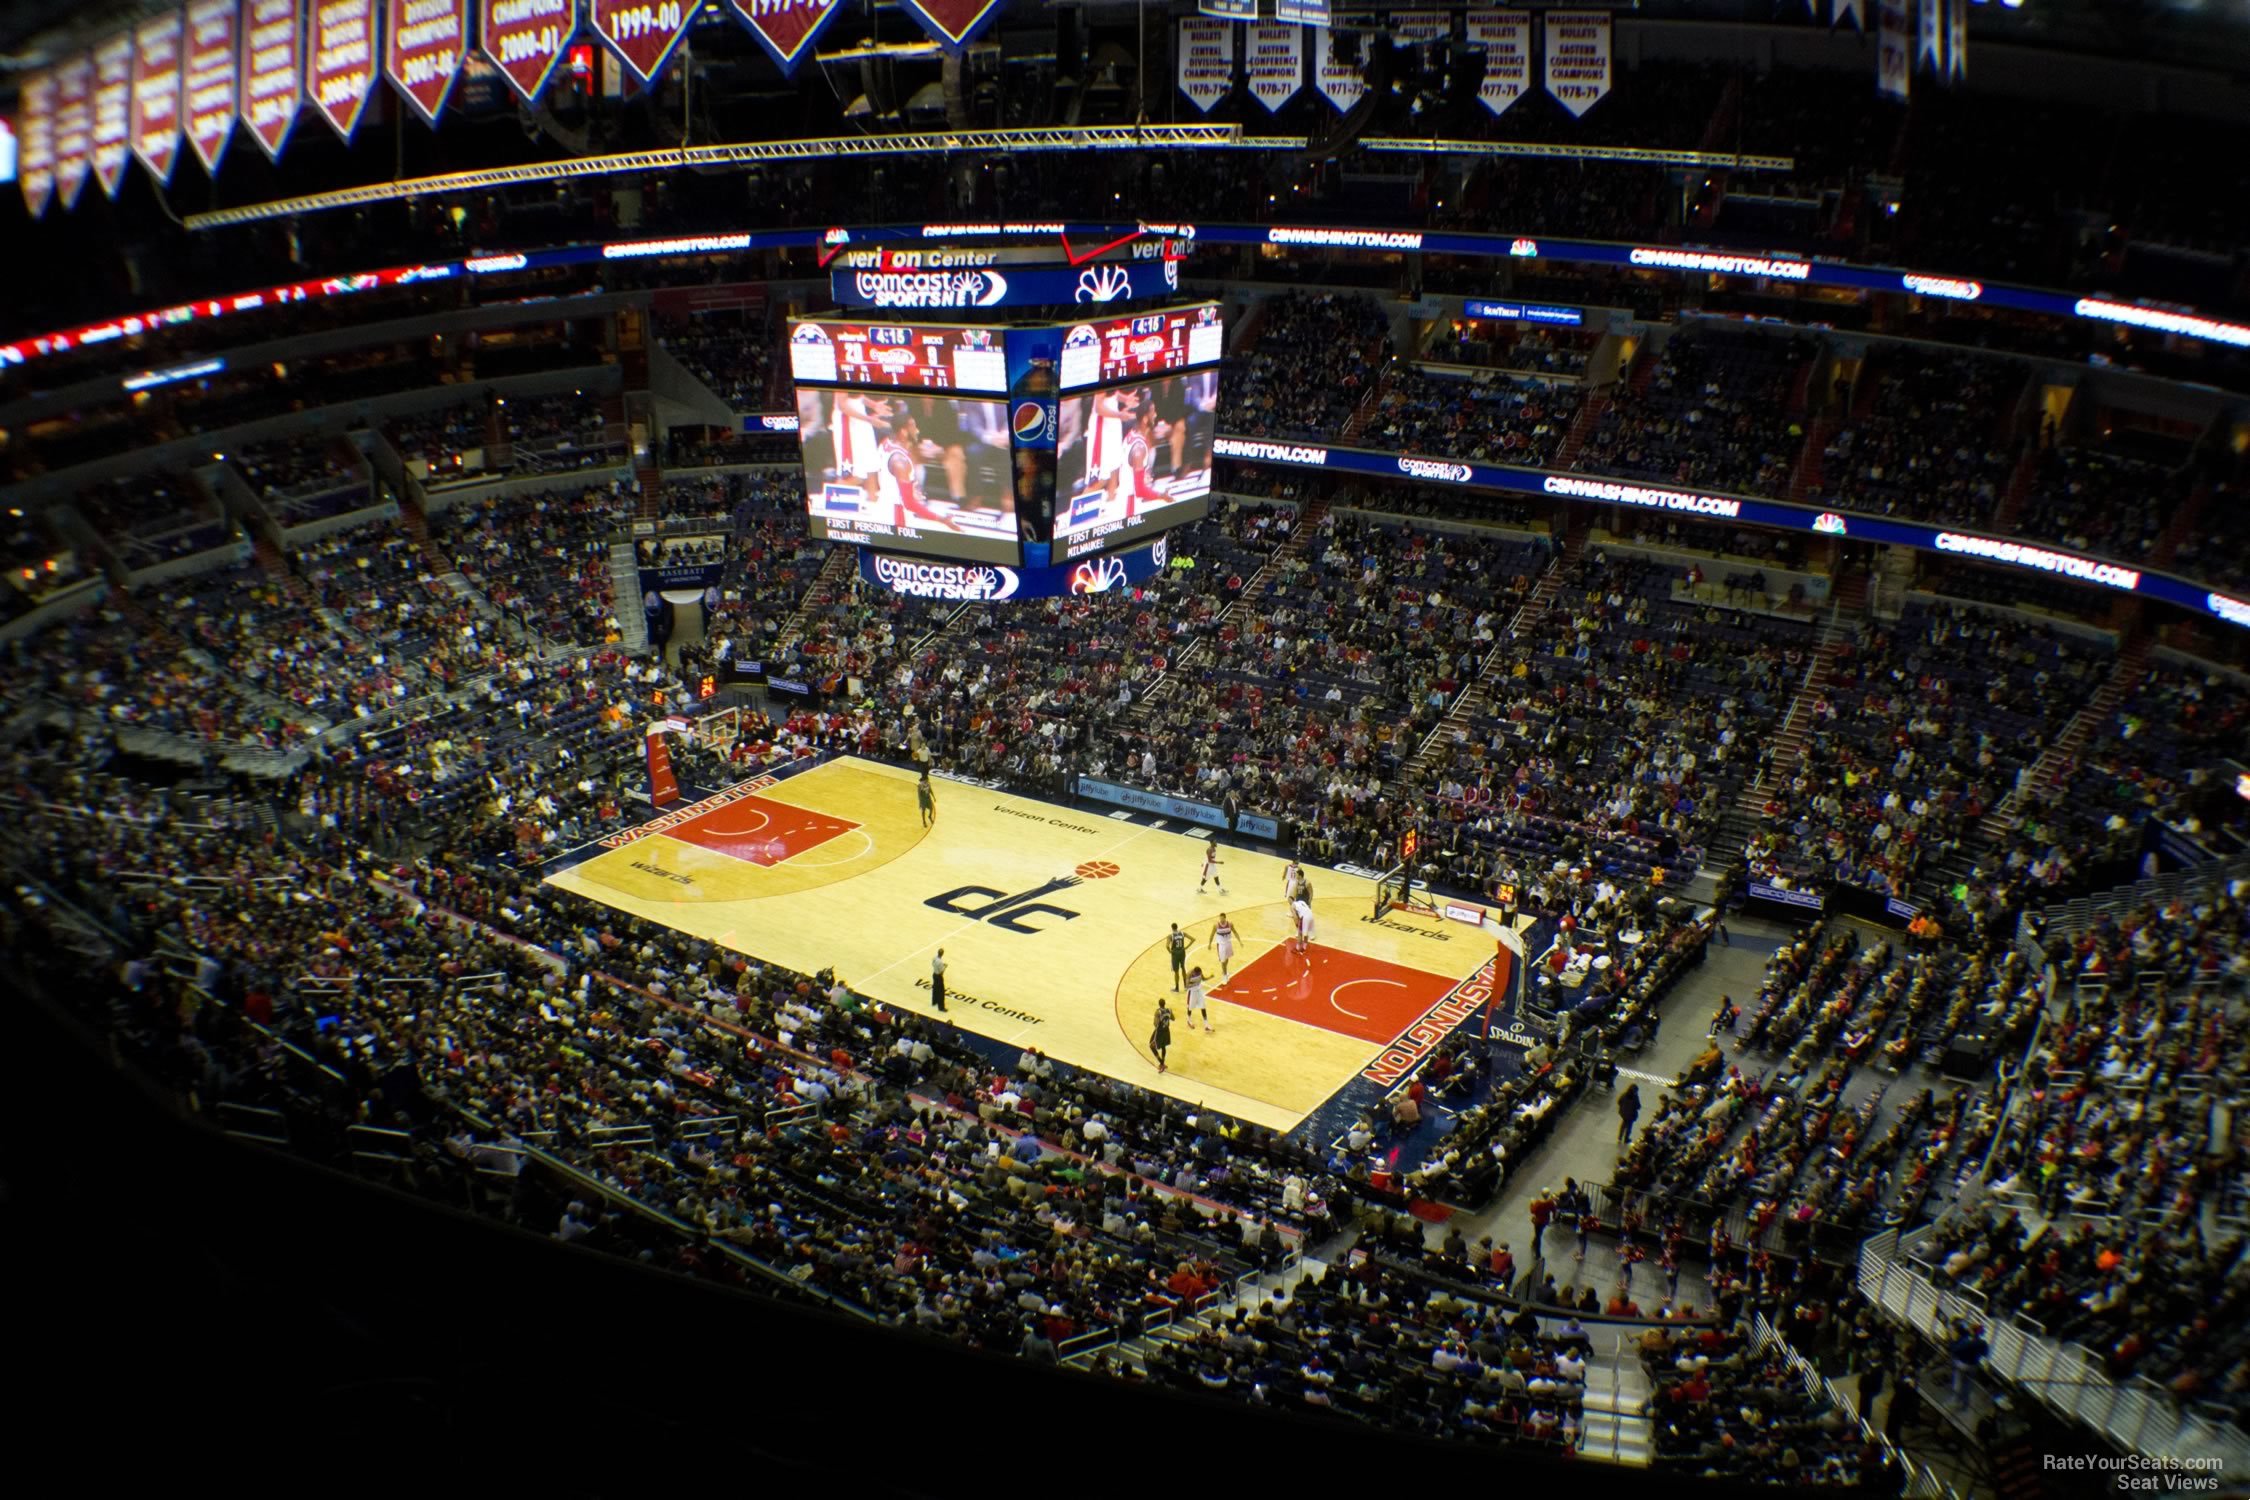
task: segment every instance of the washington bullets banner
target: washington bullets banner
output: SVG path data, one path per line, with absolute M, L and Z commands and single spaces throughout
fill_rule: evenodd
M 130 33 L 119 33 L 97 46 L 92 53 L 94 75 L 92 105 L 92 171 L 107 197 L 114 199 L 120 187 L 129 155 L 131 73 L 133 44 Z
M 1304 28 L 1288 24 L 1260 23 L 1246 27 L 1245 74 L 1250 94 L 1270 112 L 1277 111 L 1295 97 L 1302 85 Z
M 934 39 L 949 50 L 958 49 L 988 22 L 999 7 L 999 0 L 903 0 L 905 7 Z
M 55 187 L 62 208 L 74 208 L 91 168 L 91 114 L 92 64 L 89 56 L 82 53 L 64 60 L 51 73 L 55 81 L 53 146 Z
M 1315 80 L 1317 89 L 1338 111 L 1347 113 L 1364 99 L 1366 89 L 1359 63 L 1353 60 L 1336 61 L 1331 31 L 1323 27 L 1313 31 Z
M 1466 17 L 1466 46 L 1486 53 L 1486 71 L 1478 97 L 1495 116 L 1502 114 L 1529 90 L 1531 35 L 1529 17 L 1496 11 L 1469 12 Z
M 377 65 L 377 8 L 383 0 L 315 0 L 309 11 L 309 33 L 305 67 L 306 90 L 314 107 L 342 139 L 349 142 L 372 93 Z
M 543 91 L 576 29 L 575 0 L 487 0 L 478 50 L 490 62 L 524 103 L 535 102 Z
M 240 121 L 268 156 L 277 160 L 300 108 L 301 98 L 299 60 L 301 25 L 297 0 L 244 0 L 242 15 Z
M 1864 32 L 1866 28 L 1864 10 L 1865 0 L 1833 0 L 1831 19 L 1832 26 L 1840 25 L 1844 19 L 1848 15 L 1856 28 Z
M 389 0 L 387 14 L 388 37 L 385 52 L 385 73 L 393 88 L 407 100 L 428 124 L 435 124 L 459 72 L 466 44 L 468 0 Z
M 1549 12 L 1546 18 L 1545 89 L 1572 114 L 1580 117 L 1607 95 L 1611 87 L 1611 18 L 1605 13 L 1572 12 Z
M 588 17 L 596 33 L 642 85 L 654 81 L 700 8 L 699 0 L 589 0 Z
M 1950 6 L 1947 36 L 1947 78 L 1956 82 L 1965 80 L 1966 66 L 1968 0 L 1947 0 Z
M 1447 38 L 1450 33 L 1450 14 L 1443 11 L 1410 10 L 1394 12 L 1390 18 L 1392 37 L 1402 45 L 1420 45 Z
M 1907 0 L 1879 0 L 1879 32 L 1877 54 L 1878 92 L 1904 101 L 1909 98 L 1912 72 L 1908 37 Z
M 177 159 L 181 133 L 180 115 L 182 15 L 175 10 L 151 18 L 134 29 L 129 129 L 132 150 L 156 184 L 168 185 Z
M 21 186 L 29 216 L 36 218 L 42 215 L 52 196 L 54 184 L 53 125 L 54 78 L 49 72 L 27 78 L 19 94 L 19 124 L 21 135 L 19 162 Z
M 187 5 L 182 69 L 185 133 L 190 145 L 208 173 L 215 176 L 232 134 L 237 112 L 237 0 L 191 0 Z
M 1918 32 L 1915 67 L 1917 72 L 1926 67 L 1935 72 L 1942 72 L 1944 68 L 1944 15 L 1942 7 L 1943 0 L 1914 0 L 1917 10 Z
M 1225 21 L 1185 20 L 1179 23 L 1176 67 L 1179 90 L 1201 111 L 1206 113 L 1228 96 L 1232 89 L 1234 25 Z
M 790 74 L 805 52 L 840 9 L 835 0 L 730 0 L 731 8 L 785 74 Z

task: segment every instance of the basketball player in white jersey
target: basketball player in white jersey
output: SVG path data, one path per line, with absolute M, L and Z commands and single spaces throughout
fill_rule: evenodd
M 1297 899 L 1298 888 L 1302 880 L 1302 873 L 1298 863 L 1292 858 L 1288 863 L 1283 873 L 1283 893 L 1284 901 L 1293 903 Z
M 1296 918 L 1298 933 L 1298 953 L 1303 954 L 1315 938 L 1315 922 L 1313 909 L 1306 899 L 1296 899 L 1291 905 Z
M 1191 1029 L 1200 1017 L 1207 1033 L 1215 1032 L 1215 1027 L 1211 1022 L 1206 993 L 1206 977 L 1198 966 L 1189 972 L 1186 982 L 1186 1023 Z
M 888 415 L 888 406 L 878 399 L 854 392 L 837 392 L 832 423 L 835 447 L 835 466 L 839 475 L 861 484 L 871 507 L 895 502 L 895 496 L 885 496 L 880 481 L 887 465 L 877 425 Z
M 1235 953 L 1236 931 L 1228 915 L 1223 912 L 1214 929 L 1212 945 L 1222 966 L 1222 981 L 1229 977 L 1231 960 Z
M 1136 393 L 1119 390 L 1098 392 L 1093 398 L 1086 436 L 1087 450 L 1086 482 L 1102 487 L 1105 508 L 1118 499 L 1121 489 L 1128 479 L 1125 431 L 1137 400 Z
M 1202 894 L 1207 884 L 1215 885 L 1219 894 L 1223 896 L 1228 894 L 1219 875 L 1220 862 L 1217 857 L 1215 841 L 1207 841 L 1201 876 L 1198 887 L 1198 893 Z

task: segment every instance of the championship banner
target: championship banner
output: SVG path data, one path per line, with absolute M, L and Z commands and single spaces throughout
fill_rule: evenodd
M 1941 74 L 1944 70 L 1944 25 L 1943 0 L 1915 0 L 1918 25 L 1918 40 L 1915 65 L 1916 72 L 1925 67 Z
M 93 49 L 92 141 L 91 156 L 93 174 L 108 198 L 116 199 L 130 155 L 130 112 L 133 42 L 130 32 L 120 32 Z
M 1179 23 L 1176 67 L 1179 90 L 1205 114 L 1229 95 L 1233 86 L 1233 23 L 1207 20 L 1184 20 Z
M 700 8 L 700 4 L 679 0 L 589 0 L 587 11 L 589 21 L 601 41 L 643 86 L 654 81 Z
M 1968 0 L 1948 0 L 1950 7 L 1948 31 L 1947 66 L 1946 70 L 1949 81 L 1959 82 L 1966 79 L 1966 65 Z
M 53 124 L 54 77 L 50 72 L 29 76 L 19 94 L 19 175 L 27 212 L 34 220 L 43 214 L 54 192 Z
M 181 12 L 169 11 L 144 21 L 134 29 L 130 116 L 132 152 L 159 187 L 168 185 L 177 159 L 181 135 L 181 52 L 183 21 Z
M 459 72 L 467 44 L 469 0 L 388 0 L 386 17 L 385 74 L 395 91 L 407 100 L 428 125 L 435 126 Z
M 1610 92 L 1612 78 L 1611 21 L 1607 13 L 1556 11 L 1546 15 L 1545 90 L 1575 117 L 1581 117 Z
M 576 30 L 575 0 L 486 0 L 478 51 L 488 60 L 524 104 L 537 102 Z
M 1831 26 L 1840 25 L 1845 17 L 1849 16 L 1856 29 L 1864 32 L 1866 28 L 1864 9 L 1866 0 L 1834 0 L 1831 16 Z
M 1879 26 L 1877 56 L 1878 92 L 1903 101 L 1909 99 L 1911 80 L 1910 46 L 1908 37 L 1907 0 L 1879 0 Z
M 925 30 L 947 50 L 958 50 L 996 14 L 1001 0 L 903 0 L 904 8 L 918 20 Z
M 1197 9 L 1200 14 L 1230 20 L 1255 21 L 1257 14 L 1257 0 L 1197 0 Z
M 240 116 L 243 126 L 271 159 L 278 159 L 302 102 L 299 62 L 302 32 L 298 0 L 243 0 L 240 74 L 242 79 Z
M 1529 16 L 1497 11 L 1472 11 L 1465 16 L 1467 47 L 1485 52 L 1486 69 L 1478 97 L 1494 115 L 1501 115 L 1529 90 L 1531 37 Z
M 1277 22 L 1326 28 L 1332 20 L 1330 0 L 1275 0 L 1274 15 Z M 1324 50 L 1319 56 L 1327 56 Z
M 1394 12 L 1390 18 L 1390 28 L 1393 38 L 1402 45 L 1420 45 L 1448 38 L 1451 30 L 1451 13 L 1444 11 L 1410 10 Z
M 237 0 L 189 0 L 186 11 L 182 72 L 184 130 L 190 145 L 208 173 L 215 177 L 232 135 L 238 106 Z
M 807 50 L 841 8 L 836 0 L 729 0 L 734 13 L 766 50 L 785 76 L 789 75 Z
M 306 90 L 315 109 L 348 144 L 373 90 L 377 64 L 377 11 L 383 0 L 314 0 L 309 9 L 309 32 L 305 68 Z
M 1315 84 L 1320 93 L 1341 113 L 1347 113 L 1364 99 L 1366 88 L 1359 62 L 1350 60 L 1338 61 L 1334 59 L 1333 34 L 1326 26 L 1313 30 Z
M 91 169 L 91 100 L 93 73 L 91 58 L 82 52 L 63 61 L 51 71 L 55 84 L 53 108 L 53 150 L 55 190 L 62 209 L 74 209 Z
M 1295 97 L 1302 87 L 1304 27 L 1279 23 L 1257 23 L 1246 27 L 1245 74 L 1250 94 L 1270 112 L 1277 111 Z

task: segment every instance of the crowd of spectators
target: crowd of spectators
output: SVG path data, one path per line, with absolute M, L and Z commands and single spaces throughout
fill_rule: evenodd
M 1441 339 L 1431 346 L 1427 356 L 1434 362 L 1482 366 L 1509 372 L 1573 378 L 1584 376 L 1592 355 L 1607 331 L 1550 328 L 1537 325 L 1472 320 L 1459 326 L 1451 339 Z
M 2195 481 L 2185 453 L 2172 444 L 2116 440 L 2108 443 L 2051 447 L 2040 453 L 2017 529 L 2027 534 L 2056 539 L 2074 548 L 2131 561 L 2146 557 Z
M 658 342 L 735 412 L 760 412 L 768 409 L 771 356 L 775 338 L 762 313 L 751 314 L 726 310 L 655 319 Z
M 1389 318 L 1372 296 L 1333 292 L 1289 292 L 1264 301 L 1246 356 L 1239 358 L 1222 385 L 1224 429 L 1256 436 L 1300 437 L 1332 442 L 1375 384 L 1388 361 Z
M 1825 448 L 1819 501 L 1853 509 L 1961 525 L 1991 525 L 2012 472 L 2014 445 L 2003 436 L 2028 375 L 2018 362 L 1901 346 L 1899 352 L 1870 356 L 1858 379 L 1874 386 L 1872 397 L 1854 388 L 1850 412 Z
M 1364 432 L 1366 445 L 1451 459 L 1468 459 L 1546 468 L 1554 459 L 1577 413 L 1580 398 L 1576 389 L 1532 380 L 1444 375 L 1402 366 L 1391 371 Z
M 611 540 L 628 533 L 637 504 L 616 485 L 582 489 L 565 482 L 555 489 L 473 499 L 443 513 L 432 543 L 505 614 L 537 633 L 556 641 L 588 643 L 615 642 L 623 633 L 614 613 L 608 551 Z
M 1803 445 L 1802 384 L 1817 347 L 1803 336 L 1782 340 L 1732 335 L 1690 327 L 1677 331 L 1660 352 L 1644 352 L 1639 358 L 1657 361 L 1644 386 L 1638 371 L 1616 391 L 1610 406 L 1595 423 L 1575 464 L 1583 470 L 1751 494 L 1786 496 Z
M 365 485 L 368 473 L 366 461 L 339 435 L 314 435 L 274 439 L 229 451 L 224 458 L 260 498 L 270 504 L 307 500 L 330 492 Z

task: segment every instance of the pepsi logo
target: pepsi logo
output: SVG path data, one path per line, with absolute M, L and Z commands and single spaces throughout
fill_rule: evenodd
M 1035 441 L 1046 433 L 1048 420 L 1046 408 L 1043 404 L 1033 401 L 1025 401 L 1017 404 L 1012 412 L 1012 424 L 1015 437 L 1019 441 Z

